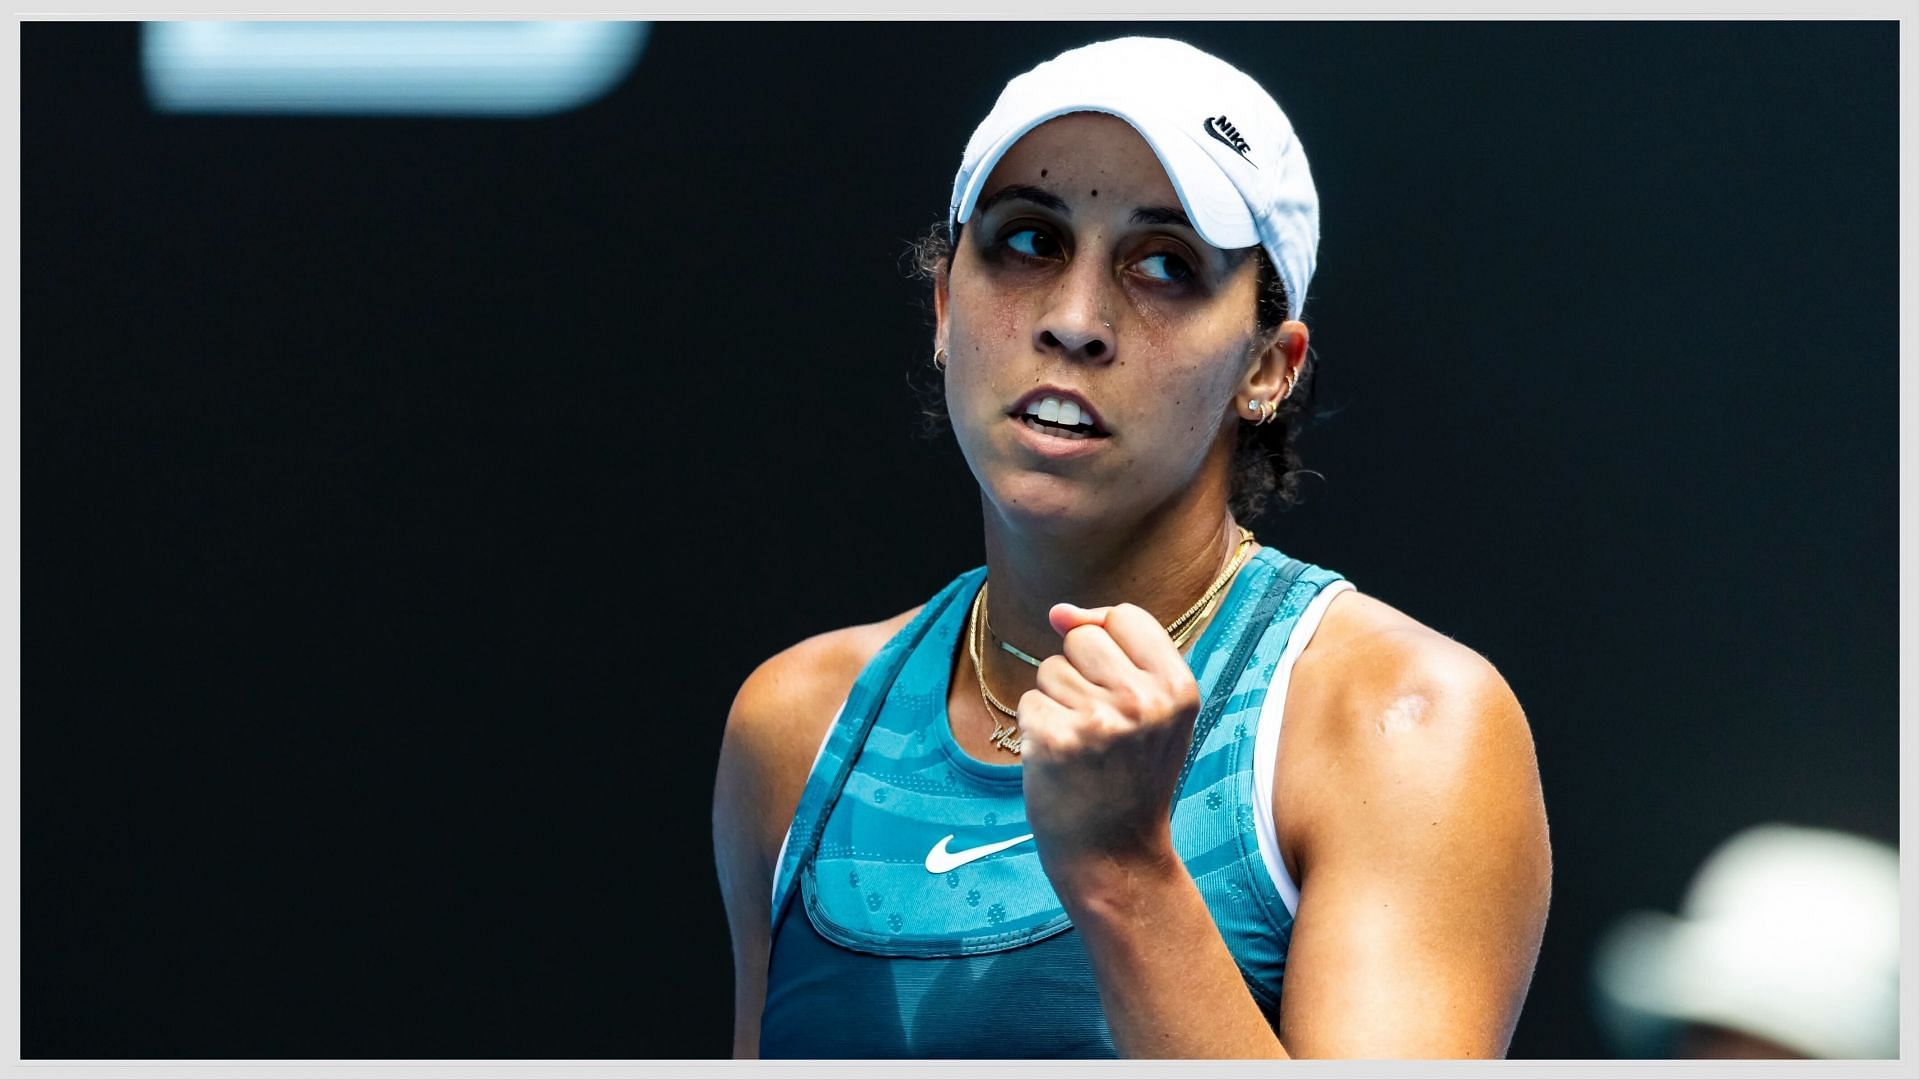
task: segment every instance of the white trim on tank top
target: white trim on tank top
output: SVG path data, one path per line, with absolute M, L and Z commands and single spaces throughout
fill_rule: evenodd
M 774 864 L 774 882 L 770 897 L 770 905 L 778 899 L 780 871 L 795 822 L 790 821 Z M 815 756 L 806 776 L 811 781 L 813 771 L 817 766 L 836 727 L 846 703 L 844 699 L 823 735 Z
M 1287 871 L 1281 854 L 1273 806 L 1275 772 L 1286 697 L 1293 666 L 1313 635 L 1328 605 L 1337 594 L 1355 588 L 1347 579 L 1337 579 L 1323 587 L 1295 622 L 1267 689 L 1256 725 L 1253 772 L 1253 795 L 1257 835 L 1261 856 L 1290 915 L 1296 914 L 1300 890 Z
M 1273 804 L 1274 776 L 1286 696 L 1293 666 L 1313 635 L 1332 598 L 1355 587 L 1349 580 L 1339 579 L 1322 588 L 1296 621 L 1273 674 L 1256 724 L 1254 774 L 1254 802 L 1257 836 L 1261 857 L 1290 915 L 1296 914 L 1299 892 L 1281 857 Z M 822 756 L 846 704 L 844 700 L 823 735 L 808 773 L 809 779 Z M 792 833 L 791 823 L 774 863 L 776 882 L 770 901 L 777 898 L 778 876 Z

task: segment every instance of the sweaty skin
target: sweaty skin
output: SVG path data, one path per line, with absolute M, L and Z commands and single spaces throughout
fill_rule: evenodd
M 1528 723 L 1505 682 L 1483 657 L 1371 597 L 1349 590 L 1333 599 L 1288 683 L 1273 802 L 1283 861 L 1301 889 L 1280 1012 L 1261 1015 L 1170 840 L 1167 803 L 1198 705 L 1192 674 L 1164 630 L 1225 566 L 1239 532 L 1227 509 L 1233 436 L 1247 400 L 1277 399 L 1305 361 L 1307 327 L 1293 320 L 1263 338 L 1256 328 L 1254 260 L 1210 247 L 1178 219 L 1179 201 L 1150 149 L 1123 120 L 1082 112 L 1043 123 L 1002 156 L 935 292 L 936 345 L 948 351 L 947 397 L 957 439 L 980 486 L 989 576 L 988 614 L 995 633 L 1045 661 L 1037 669 L 995 648 L 982 654 L 995 697 L 1019 704 L 1027 810 L 1044 869 L 1084 939 L 1117 1047 L 1135 1057 L 1454 1057 L 1504 1054 L 1536 960 L 1549 894 L 1551 854 Z M 824 730 L 865 663 L 918 609 L 882 622 L 819 634 L 766 661 L 743 683 L 727 722 L 713 808 L 716 854 L 735 943 L 736 1056 L 755 1057 L 766 976 L 772 865 Z M 1084 396 L 1111 435 L 1065 456 L 1010 413 L 1025 392 L 1044 384 Z M 1012 761 L 987 741 L 995 725 L 964 645 L 956 651 L 949 706 L 956 742 L 982 761 Z

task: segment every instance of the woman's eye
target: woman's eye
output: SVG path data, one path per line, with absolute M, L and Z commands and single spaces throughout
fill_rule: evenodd
M 1192 277 L 1192 270 L 1185 261 L 1176 255 L 1168 253 L 1158 253 L 1143 259 L 1140 264 L 1147 276 L 1161 281 L 1176 282 L 1184 281 Z
M 1058 247 L 1050 236 L 1037 229 L 1029 227 L 1019 229 L 1009 234 L 1005 240 L 1006 244 L 1020 254 L 1036 258 L 1051 258 L 1058 254 Z

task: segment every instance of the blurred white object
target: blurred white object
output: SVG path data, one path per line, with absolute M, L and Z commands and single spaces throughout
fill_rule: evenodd
M 1598 946 L 1594 973 L 1601 1021 L 1618 1043 L 1645 1045 L 1653 1032 L 1677 1024 L 1703 1024 L 1759 1037 L 1816 1059 L 1897 1058 L 1900 911 L 1897 851 L 1888 845 L 1848 834 L 1772 823 L 1747 829 L 1718 848 L 1697 872 L 1677 917 L 1657 912 L 1630 912 L 1611 929 Z
M 153 22 L 143 25 L 141 56 L 148 96 L 155 108 L 165 112 L 361 115 L 526 116 L 549 114 L 582 105 L 608 91 L 633 67 L 648 33 L 645 22 L 199 22 Z

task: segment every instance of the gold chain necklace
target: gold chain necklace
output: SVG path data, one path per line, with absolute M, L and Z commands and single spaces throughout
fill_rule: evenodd
M 981 629 L 985 621 L 982 616 L 989 586 L 984 581 L 971 607 L 966 630 L 970 657 L 975 669 L 983 702 L 1010 720 L 996 719 L 995 730 L 989 738 L 990 743 L 1015 755 L 1021 754 L 1023 741 L 1018 734 L 1017 712 L 997 699 L 986 685 L 980 647 Z M 1201 619 L 1245 559 L 1247 547 L 1256 540 L 1250 530 L 1241 527 L 1241 538 L 1231 559 L 1200 599 L 1165 628 L 1177 648 L 1182 648 L 1201 623 Z M 1037 667 L 1039 662 L 1003 641 L 1002 646 Z

